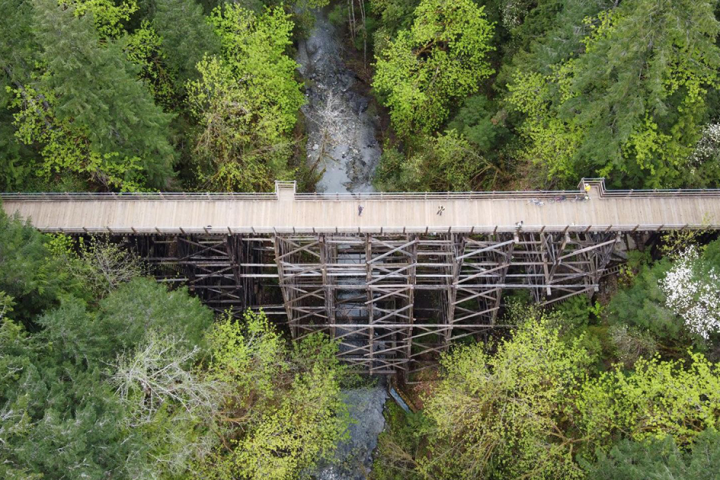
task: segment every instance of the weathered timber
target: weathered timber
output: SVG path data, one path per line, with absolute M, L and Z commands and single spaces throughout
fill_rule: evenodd
M 549 305 L 577 295 L 593 295 L 605 275 L 616 270 L 628 245 L 662 230 L 682 228 L 720 228 L 720 191 L 650 192 L 606 192 L 603 182 L 592 180 L 589 199 L 581 192 L 523 192 L 447 194 L 297 195 L 292 184 L 280 184 L 275 194 L 247 195 L 144 194 L 92 195 L 1 195 L 5 211 L 30 219 L 39 230 L 82 235 L 105 234 L 133 249 L 150 264 L 158 280 L 173 285 L 183 284 L 215 311 L 241 315 L 242 311 L 264 309 L 296 339 L 322 331 L 338 339 L 341 359 L 357 369 L 376 374 L 399 373 L 406 375 L 423 370 L 454 342 L 492 329 L 508 327 L 497 322 L 505 291 L 527 289 L 538 304 Z M 364 206 L 362 217 L 356 214 L 359 204 Z

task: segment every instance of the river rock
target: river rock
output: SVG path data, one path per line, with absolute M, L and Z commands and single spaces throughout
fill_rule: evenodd
M 335 193 L 373 191 L 372 174 L 380 158 L 381 151 L 375 139 L 375 122 L 366 114 L 370 100 L 354 90 L 357 75 L 347 67 L 342 58 L 344 39 L 327 18 L 327 11 L 318 10 L 314 12 L 315 22 L 307 40 L 299 43 L 296 60 L 302 64 L 300 71 L 305 72 L 305 78 L 311 80 L 306 91 L 308 102 L 302 109 L 307 119 L 306 125 L 308 137 L 307 149 L 308 163 L 323 174 L 317 185 L 317 191 Z M 326 145 L 323 157 L 319 158 L 320 151 L 313 149 L 314 144 Z M 367 165 L 349 165 L 360 155 Z M 330 99 L 335 110 L 334 114 L 328 115 L 326 109 Z
M 385 386 L 380 384 L 374 387 L 344 390 L 345 402 L 348 406 L 353 423 L 350 427 L 350 439 L 338 445 L 333 461 L 321 466 L 312 473 L 313 477 L 319 480 L 366 480 L 372 467 L 374 450 L 377 446 L 377 438 L 384 428 L 385 424 L 383 413 L 384 404 L 388 397 Z
M 320 51 L 322 46 L 321 43 L 322 39 L 316 36 L 311 36 L 306 42 L 306 50 L 309 55 L 313 56 Z

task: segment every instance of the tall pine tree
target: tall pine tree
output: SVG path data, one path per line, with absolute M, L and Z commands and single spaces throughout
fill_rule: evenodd
M 716 0 L 681 0 L 675 1 L 640 0 L 633 2 L 624 2 L 611 11 L 602 12 L 594 19 L 584 21 L 590 34 L 582 40 L 583 52 L 579 55 L 540 71 L 517 70 L 510 86 L 510 103 L 527 117 L 521 130 L 529 146 L 524 154 L 546 166 L 550 175 L 571 184 L 580 176 L 596 175 L 610 177 L 616 186 L 647 187 L 692 186 L 692 171 L 698 167 L 688 160 L 703 128 L 709 90 L 717 85 L 720 65 L 720 50 L 715 43 L 720 29 L 720 24 L 715 16 Z
M 178 80 L 177 85 L 181 88 L 189 79 L 196 79 L 199 75 L 195 67 L 205 54 L 214 54 L 219 52 L 219 40 L 206 20 L 201 6 L 193 0 L 156 0 L 156 6 L 157 10 L 153 20 L 154 27 L 163 40 L 163 49 L 167 57 L 169 66 L 175 71 Z
M 166 187 L 175 153 L 168 139 L 171 115 L 165 113 L 156 105 L 146 87 L 137 77 L 137 67 L 127 60 L 122 43 L 110 39 L 101 45 L 90 14 L 76 18 L 72 8 L 58 6 L 54 0 L 34 0 L 34 21 L 36 38 L 43 49 L 41 58 L 46 68 L 36 87 L 37 92 L 44 92 L 52 102 L 52 117 L 70 136 L 87 138 L 86 150 L 90 163 L 99 163 L 101 168 L 106 167 L 122 181 L 130 174 L 133 187 L 142 183 L 148 187 L 160 188 Z M 45 125 L 33 125 L 41 139 Z M 67 150 L 62 146 L 53 150 L 56 155 Z M 45 136 L 50 142 L 67 140 Z
M 29 82 L 33 68 L 38 59 L 39 49 L 31 32 L 32 18 L 32 4 L 26 0 L 1 0 L 0 5 L 0 31 L 2 35 L 0 42 L 0 191 L 9 191 L 23 188 L 32 176 L 33 167 L 37 160 L 36 156 L 32 150 L 22 144 L 14 134 L 12 111 L 13 93 L 7 90 L 13 88 L 22 90 L 23 85 Z

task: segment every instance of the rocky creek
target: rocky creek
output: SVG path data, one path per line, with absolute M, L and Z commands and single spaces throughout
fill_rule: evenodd
M 348 68 L 342 60 L 343 40 L 340 31 L 329 21 L 325 11 L 317 10 L 315 16 L 315 25 L 308 38 L 299 42 L 296 60 L 306 85 L 307 102 L 303 109 L 307 122 L 308 139 L 307 148 L 309 164 L 324 172 L 316 188 L 320 192 L 336 193 L 373 191 L 372 176 L 380 158 L 381 150 L 374 134 L 379 118 L 368 113 L 369 100 L 357 91 L 357 78 L 354 72 Z
M 315 14 L 315 25 L 308 38 L 299 42 L 296 60 L 306 85 L 307 104 L 302 108 L 306 119 L 308 138 L 307 151 L 309 164 L 323 173 L 316 191 L 327 193 L 365 192 L 373 191 L 372 176 L 382 153 L 375 135 L 378 118 L 368 114 L 369 99 L 358 93 L 356 75 L 342 61 L 343 43 L 341 33 L 328 19 L 326 11 L 318 10 Z M 332 462 L 318 467 L 311 475 L 320 480 L 362 480 L 367 479 L 371 469 L 378 436 L 384 427 L 383 407 L 388 397 L 384 382 L 379 381 L 376 386 L 343 390 L 343 394 L 353 420 L 349 440 L 340 444 Z M 368 320 L 359 304 L 357 308 L 349 308 L 343 317 L 349 324 Z M 338 257 L 339 262 L 358 262 L 353 258 L 342 258 Z

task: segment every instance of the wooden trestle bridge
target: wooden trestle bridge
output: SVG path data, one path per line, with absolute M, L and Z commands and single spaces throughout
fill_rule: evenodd
M 503 290 L 528 289 L 538 303 L 549 304 L 577 295 L 595 292 L 603 275 L 622 258 L 622 240 L 629 236 L 682 228 L 720 228 L 720 190 L 606 191 L 602 179 L 584 179 L 578 190 L 542 192 L 296 194 L 294 183 L 278 182 L 274 193 L 262 194 L 174 193 L 104 194 L 1 194 L 4 211 L 29 219 L 40 231 L 82 235 L 107 235 L 132 247 L 154 266 L 159 281 L 183 283 L 217 311 L 265 307 L 269 314 L 284 315 L 295 339 L 322 330 L 341 340 L 341 359 L 372 373 L 416 372 L 454 341 L 496 326 Z M 283 305 L 267 305 L 267 291 L 279 286 Z

